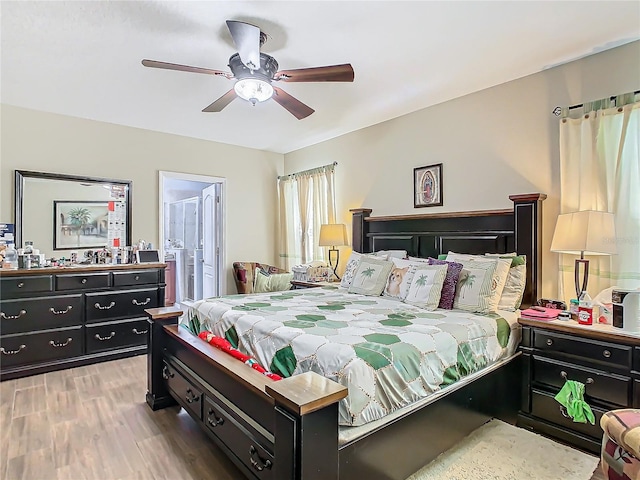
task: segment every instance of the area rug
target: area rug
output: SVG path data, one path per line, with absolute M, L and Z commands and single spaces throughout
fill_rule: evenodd
M 472 433 L 457 445 L 442 454 L 406 480 L 589 480 L 598 464 L 598 458 L 558 443 L 524 429 L 515 427 L 498 420 L 492 420 Z

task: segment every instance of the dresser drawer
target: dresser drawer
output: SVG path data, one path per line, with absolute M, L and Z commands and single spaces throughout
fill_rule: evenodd
M 38 330 L 42 330 L 75 325 L 82 325 L 83 303 L 82 293 L 73 295 L 68 295 L 16 300 L 7 300 L 0 302 L 0 332 L 4 335 Z
M 565 407 L 556 401 L 553 395 L 533 389 L 532 394 L 532 415 L 552 423 L 571 430 L 594 438 L 601 439 L 603 434 L 600 424 L 600 420 L 602 416 L 606 411 L 598 408 L 592 407 L 595 418 L 595 424 L 574 422 L 568 415 Z
M 167 383 L 169 389 L 174 393 L 178 400 L 184 408 L 190 411 L 200 420 L 202 419 L 202 403 L 203 395 L 201 390 L 195 386 L 177 370 L 165 361 L 163 371 L 163 376 Z
M 632 368 L 632 347 L 623 345 L 576 337 L 548 331 L 540 330 L 534 330 L 534 348 L 544 351 L 555 353 L 560 353 L 577 357 L 581 357 L 587 360 L 616 367 L 628 369 Z
M 86 293 L 86 322 L 94 322 L 127 317 L 138 317 L 145 316 L 144 310 L 158 307 L 158 288 L 151 289 L 129 290 L 98 293 Z
M 123 272 L 113 272 L 113 282 L 114 286 L 132 286 L 159 283 L 159 270 L 154 269 L 152 270 L 131 271 Z
M 147 342 L 147 334 L 149 325 L 147 319 L 135 319 L 115 322 L 91 324 L 86 326 L 85 332 L 86 344 L 86 352 L 90 353 L 113 349 L 146 344 Z
M 55 280 L 56 290 L 74 290 L 83 289 L 106 288 L 110 286 L 110 277 L 109 273 L 94 273 L 90 274 L 80 274 L 60 275 L 56 275 Z
M 274 456 L 268 451 L 244 428 L 239 425 L 229 413 L 214 400 L 205 395 L 203 407 L 203 421 L 208 429 L 224 443 L 230 449 L 238 455 L 239 460 L 247 466 L 258 479 L 274 479 L 273 466 Z
M 50 275 L 44 275 L 40 276 L 9 277 L 0 279 L 0 296 L 3 298 L 7 298 L 11 296 L 39 292 L 49 292 L 53 290 L 53 277 Z
M 632 387 L 632 382 L 630 378 L 559 361 L 533 356 L 532 367 L 532 383 L 543 384 L 560 389 L 567 379 L 575 380 L 585 384 L 585 400 L 589 403 L 594 400 L 622 406 L 629 405 L 630 392 Z
M 0 337 L 0 360 L 3 368 L 20 365 L 66 358 L 82 355 L 82 326 L 69 328 L 59 329 L 40 332 L 16 335 L 11 335 Z

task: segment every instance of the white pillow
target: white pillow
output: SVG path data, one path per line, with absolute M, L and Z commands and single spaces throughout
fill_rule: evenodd
M 402 300 L 406 298 L 416 268 L 425 264 L 392 257 L 389 261 L 392 261 L 393 265 L 383 292 L 383 296 L 395 298 Z
M 409 289 L 408 293 L 404 301 L 407 303 L 421 307 L 428 310 L 434 310 L 438 307 L 441 292 L 448 266 L 446 265 L 423 265 L 415 269 Z
M 494 272 L 494 275 L 492 279 L 492 292 L 495 297 L 490 303 L 495 304 L 495 309 L 497 309 L 509 272 L 511 265 L 511 258 L 490 257 L 478 255 L 458 254 L 450 251 L 447 255 L 446 261 L 453 261 L 464 264 L 464 260 L 474 260 L 480 262 L 484 261 L 497 262 L 497 267 Z
M 516 265 L 511 265 L 498 305 L 498 310 L 515 311 L 519 308 L 521 303 L 526 284 L 526 257 L 524 256 L 518 256 L 523 258 L 525 263 Z M 517 257 L 516 253 L 511 254 L 484 254 L 490 257 Z
M 456 287 L 453 308 L 474 312 L 483 313 L 492 313 L 496 311 L 500 296 L 496 294 L 494 279 L 496 269 L 498 265 L 498 261 L 488 261 L 466 260 L 457 259 L 456 262 L 461 263 L 463 266 L 459 281 Z
M 382 256 L 386 258 L 387 259 L 395 258 L 402 259 L 406 259 L 407 257 L 407 251 L 405 250 L 382 250 L 375 252 L 376 257 L 377 256 Z
M 393 263 L 389 261 L 363 256 L 361 258 L 348 291 L 351 293 L 358 293 L 366 295 L 380 296 L 387 282 L 387 279 L 391 270 Z
M 377 257 L 371 254 L 363 254 L 353 251 L 352 251 L 347 261 L 343 275 L 340 283 L 341 287 L 348 288 L 351 284 L 356 270 L 360 262 L 361 258 L 366 256 L 380 259 L 380 257 Z

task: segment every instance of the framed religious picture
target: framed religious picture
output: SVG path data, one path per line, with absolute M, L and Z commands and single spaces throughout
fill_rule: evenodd
M 422 167 L 414 168 L 414 208 L 424 207 L 443 206 L 442 177 L 442 163 Z

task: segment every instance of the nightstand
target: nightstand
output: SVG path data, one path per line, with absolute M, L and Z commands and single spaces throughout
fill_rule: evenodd
M 599 424 L 601 417 L 606 411 L 619 408 L 640 408 L 640 335 L 628 333 L 607 325 L 582 326 L 573 321 L 547 321 L 520 319 L 523 337 L 520 349 L 523 355 L 522 396 L 521 409 L 518 415 L 518 425 L 558 439 L 578 448 L 598 454 L 601 448 L 602 430 Z M 591 407 L 596 418 L 595 425 L 576 423 L 568 416 L 566 411 L 554 398 L 567 379 L 575 380 L 585 384 L 585 400 Z
M 314 282 L 298 280 L 291 280 L 292 289 L 302 289 L 319 287 L 328 286 L 333 286 L 337 287 L 341 284 L 338 282 Z

